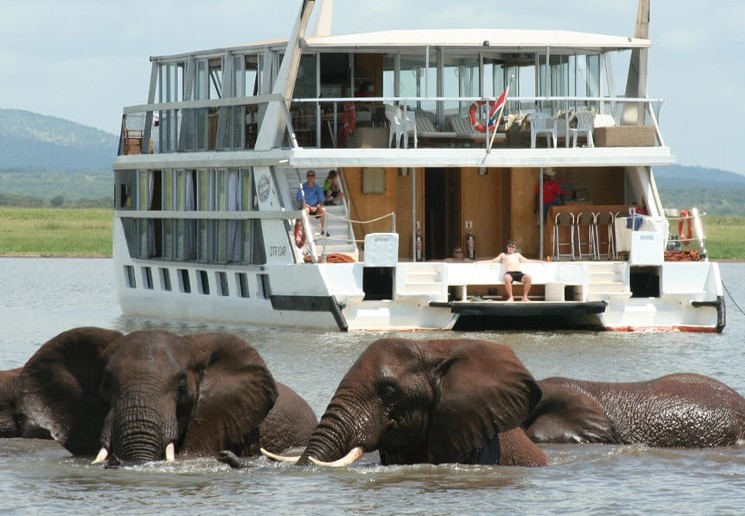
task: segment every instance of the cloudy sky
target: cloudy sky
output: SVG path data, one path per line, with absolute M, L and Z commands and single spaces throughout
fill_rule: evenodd
M 300 7 L 301 0 L 128 0 L 124 3 L 89 0 L 0 0 L 0 108 L 14 108 L 60 117 L 117 134 L 123 106 L 146 103 L 150 56 L 229 46 L 270 38 L 286 38 Z M 680 164 L 720 168 L 745 174 L 745 160 L 742 149 L 745 143 L 745 98 L 742 93 L 745 80 L 745 0 L 651 0 L 651 39 L 649 96 L 665 98 L 660 120 L 665 141 L 671 146 Z M 332 32 L 336 34 L 388 29 L 480 27 L 576 30 L 627 36 L 633 35 L 637 0 L 519 0 L 374 0 L 335 0 Z

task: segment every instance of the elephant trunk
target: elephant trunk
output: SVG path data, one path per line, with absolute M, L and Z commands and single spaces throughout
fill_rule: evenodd
M 132 407 L 117 414 L 113 423 L 111 439 L 111 454 L 121 461 L 127 463 L 139 463 L 166 459 L 166 447 L 175 441 L 175 425 L 164 421 L 163 414 L 151 407 L 143 407 Z
M 321 462 L 328 463 L 336 461 L 344 457 L 355 448 L 360 447 L 367 451 L 371 451 L 373 443 L 377 444 L 377 439 L 369 429 L 380 428 L 377 419 L 367 411 L 349 409 L 350 404 L 336 397 L 329 405 L 326 412 L 319 422 L 297 464 L 306 465 Z M 350 405 L 359 407 L 359 403 Z

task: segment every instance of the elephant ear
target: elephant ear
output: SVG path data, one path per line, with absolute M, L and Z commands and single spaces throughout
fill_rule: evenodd
M 61 333 L 41 346 L 24 366 L 19 379 L 22 411 L 33 422 L 50 432 L 51 436 L 74 455 L 93 455 L 100 446 L 99 440 L 105 418 L 109 410 L 109 404 L 98 396 L 105 362 L 102 356 L 108 345 L 123 335 L 119 332 L 95 327 L 83 327 Z
M 525 424 L 526 433 L 534 442 L 555 443 L 618 443 L 613 426 L 602 406 L 582 388 L 581 384 L 565 378 L 549 378 L 539 382 L 544 396 Z
M 431 426 L 428 448 L 430 463 L 446 463 L 469 462 L 474 453 L 493 443 L 498 433 L 518 427 L 528 416 L 540 399 L 541 391 L 533 377 L 509 347 L 486 341 L 471 340 L 454 347 L 451 355 L 438 366 L 440 379 Z
M 208 333 L 186 337 L 192 345 L 196 367 L 201 376 L 198 387 L 198 396 L 192 419 L 185 436 L 182 451 L 198 454 L 207 454 L 226 449 L 240 455 L 258 452 L 257 445 L 259 434 L 258 427 L 274 405 L 278 394 L 275 382 L 264 361 L 256 350 L 241 338 L 227 333 Z

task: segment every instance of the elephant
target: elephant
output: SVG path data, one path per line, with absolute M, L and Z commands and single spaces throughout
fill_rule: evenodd
M 580 443 L 643 444 L 653 447 L 697 448 L 735 445 L 745 442 L 745 398 L 726 385 L 714 379 L 695 373 L 676 373 L 647 381 L 624 383 L 594 382 L 555 377 L 538 381 L 544 396 L 523 425 L 528 438 L 539 443 Z
M 22 412 L 19 401 L 18 379 L 22 370 L 21 367 L 9 370 L 0 371 L 0 438 L 26 438 L 51 439 L 49 432 L 35 424 Z
M 509 347 L 484 340 L 465 339 L 445 340 L 412 340 L 400 338 L 384 338 L 374 342 L 361 354 L 342 379 L 301 456 L 288 458 L 263 450 L 264 455 L 277 460 L 291 460 L 303 465 L 314 464 L 342 466 L 354 463 L 363 453 L 378 450 L 382 464 L 451 463 L 545 465 L 547 456 L 524 435 L 519 426 L 539 402 L 541 393 L 536 381 Z M 226 451 L 217 458 L 235 468 L 243 465 L 234 455 Z M 509 452 L 509 457 L 501 455 L 500 451 Z
M 63 332 L 42 345 L 24 366 L 20 374 L 23 412 L 45 429 L 73 455 L 93 455 L 100 449 L 94 463 L 105 462 L 109 467 L 161 460 L 174 461 L 176 453 L 197 456 L 212 455 L 225 448 L 241 455 L 256 455 L 261 446 L 291 447 L 304 445 L 317 423 L 317 418 L 308 404 L 290 388 L 276 382 L 258 352 L 241 338 L 227 333 L 207 333 L 185 336 L 157 330 L 143 330 L 126 334 L 101 328 L 83 327 Z

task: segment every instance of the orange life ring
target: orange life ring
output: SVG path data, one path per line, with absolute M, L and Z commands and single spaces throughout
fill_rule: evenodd
M 687 210 L 682 210 L 680 213 L 678 223 L 678 233 L 680 242 L 684 245 L 690 244 L 692 237 L 692 218 L 690 212 Z M 684 224 L 685 226 L 685 234 L 684 231 Z
M 296 247 L 301 248 L 305 245 L 306 240 L 306 236 L 303 227 L 302 219 L 296 219 L 294 231 L 294 239 Z
M 346 134 L 350 136 L 354 134 L 356 129 L 356 110 L 353 102 L 346 102 L 344 106 L 343 119 L 344 130 Z
M 483 105 L 486 104 L 486 101 L 480 100 L 471 104 L 468 115 L 469 120 L 475 130 L 482 133 L 486 132 L 486 126 L 482 123 L 478 117 L 478 112 Z M 493 133 L 496 130 L 498 122 L 497 117 L 495 116 L 498 110 L 498 102 L 489 102 L 488 130 Z

